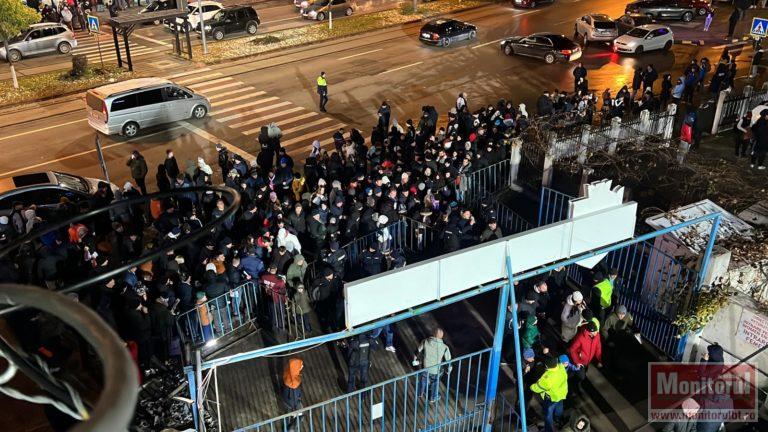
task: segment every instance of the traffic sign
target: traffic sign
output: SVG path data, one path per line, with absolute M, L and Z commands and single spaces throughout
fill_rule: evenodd
M 98 33 L 99 31 L 100 24 L 99 23 L 99 18 L 96 16 L 91 15 L 87 15 L 88 28 L 89 32 L 91 32 Z
M 768 19 L 764 18 L 759 18 L 755 17 L 752 22 L 750 34 L 755 37 L 766 37 L 766 33 L 768 29 Z

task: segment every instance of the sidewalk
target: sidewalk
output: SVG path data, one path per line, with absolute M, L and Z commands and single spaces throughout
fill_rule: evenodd
M 735 29 L 733 37 L 729 39 L 726 38 L 729 26 L 728 19 L 731 12 L 730 8 L 721 7 L 716 9 L 716 14 L 709 31 L 704 31 L 704 17 L 698 17 L 689 23 L 685 23 L 678 21 L 666 22 L 673 31 L 675 43 L 681 44 L 704 45 L 716 46 L 741 43 L 752 39 L 749 35 L 750 28 L 753 17 L 763 17 L 768 16 L 768 9 L 750 9 L 746 11 L 743 19 L 739 21 Z

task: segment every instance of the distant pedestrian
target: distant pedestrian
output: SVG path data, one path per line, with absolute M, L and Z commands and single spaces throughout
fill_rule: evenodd
M 175 180 L 178 176 L 180 172 L 177 162 L 171 149 L 167 149 L 166 152 L 166 158 L 164 162 L 165 170 L 167 175 L 171 181 Z
M 754 146 L 751 158 L 750 165 L 753 169 L 757 165 L 759 170 L 766 170 L 765 166 L 766 154 L 768 154 L 768 109 L 766 109 L 761 112 L 760 119 L 752 125 L 751 129 L 754 137 Z
M 641 66 L 637 66 L 634 72 L 632 82 L 632 87 L 631 100 L 635 100 L 637 93 L 641 87 L 643 83 L 643 78 L 644 72 Z
M 301 390 L 302 379 L 301 374 L 304 367 L 303 361 L 297 357 L 291 357 L 288 361 L 284 368 L 283 375 L 283 401 L 291 412 L 298 410 L 302 408 L 302 388 Z
M 596 275 L 591 297 L 591 308 L 594 314 L 601 323 L 604 322 L 606 310 L 611 306 L 614 288 L 614 283 L 618 275 L 617 269 L 611 269 L 606 277 L 599 273 Z
M 582 62 L 579 62 L 577 67 L 572 72 L 574 79 L 574 92 L 579 90 L 578 84 L 580 79 L 585 79 L 586 81 L 587 75 L 587 69 L 584 67 Z
M 576 376 L 577 389 L 581 390 L 581 384 L 586 378 L 586 373 L 589 366 L 594 360 L 597 360 L 597 366 L 602 368 L 602 345 L 600 336 L 598 332 L 598 327 L 595 323 L 591 321 L 584 325 L 581 329 L 577 336 L 573 339 L 568 350 L 568 354 L 573 364 L 577 366 L 578 370 Z
M 132 178 L 133 178 L 143 195 L 147 195 L 145 179 L 148 172 L 148 168 L 144 158 L 136 149 L 132 153 L 130 158 L 126 164 L 130 169 Z
M 668 105 L 672 98 L 672 91 L 673 85 L 672 78 L 670 74 L 664 74 L 662 81 L 661 87 L 660 98 L 661 108 L 666 110 Z
M 568 383 L 567 374 L 564 366 L 559 362 L 557 358 L 549 356 L 545 359 L 546 372 L 529 388 L 535 393 L 541 395 L 542 399 L 542 408 L 545 414 L 544 432 L 555 432 L 555 420 L 561 418 L 563 413 L 564 403 L 568 393 Z
M 752 112 L 747 112 L 736 124 L 734 131 L 735 155 L 737 157 L 746 157 L 748 153 L 752 137 L 752 132 L 750 127 L 752 118 Z
M 704 31 L 707 32 L 709 31 L 711 24 L 713 20 L 714 12 L 714 8 L 709 8 L 711 9 L 707 12 L 704 24 Z
M 424 339 L 420 344 L 416 354 L 413 359 L 414 365 L 421 364 L 423 372 L 420 376 L 419 381 L 419 397 L 427 395 L 431 404 L 440 399 L 438 386 L 441 373 L 440 363 L 451 361 L 451 354 L 450 350 L 443 340 L 444 332 L 441 328 L 437 328 L 431 337 Z M 452 368 L 448 366 L 447 370 L 449 374 Z
M 317 92 L 320 98 L 319 103 L 319 108 L 321 112 L 326 112 L 326 105 L 328 101 L 328 92 L 326 75 L 324 71 L 320 73 L 317 79 Z
M 385 99 L 382 103 L 378 111 L 379 118 L 378 121 L 378 125 L 379 129 L 383 131 L 384 134 L 387 134 L 389 132 L 389 128 L 391 113 L 391 109 L 389 105 Z
M 647 91 L 650 89 L 652 90 L 655 82 L 658 78 L 658 73 L 652 64 L 648 64 L 644 72 L 642 80 L 643 82 L 643 92 Z
M 461 92 L 458 96 L 456 102 L 456 109 L 459 113 L 462 109 L 466 108 L 468 110 L 467 100 L 467 96 L 466 93 Z
M 738 9 L 734 8 L 733 12 L 729 17 L 728 23 L 729 21 L 728 33 L 725 39 L 732 39 L 735 31 L 735 28 L 740 18 L 741 13 Z
M 368 374 L 371 358 L 371 337 L 370 333 L 364 333 L 351 338 L 348 343 L 347 359 L 348 363 L 348 370 L 347 393 L 357 390 L 356 381 L 359 380 L 360 388 L 366 388 L 368 380 Z
M 762 46 L 758 45 L 753 56 L 751 64 L 750 73 L 750 78 L 756 77 L 761 66 L 762 58 L 764 54 L 764 50 Z

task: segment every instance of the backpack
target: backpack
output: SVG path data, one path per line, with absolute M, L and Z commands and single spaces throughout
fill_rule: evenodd
M 693 139 L 692 138 L 692 127 L 690 124 L 686 123 L 682 126 L 681 130 L 681 134 L 680 139 L 685 142 L 690 143 L 692 143 Z
M 267 133 L 269 138 L 278 138 L 282 137 L 282 132 L 281 130 L 276 123 L 273 122 L 268 125 L 268 129 Z
M 687 113 L 684 120 L 685 124 L 692 126 L 694 125 L 697 118 L 696 114 L 697 113 L 692 111 L 688 113 Z

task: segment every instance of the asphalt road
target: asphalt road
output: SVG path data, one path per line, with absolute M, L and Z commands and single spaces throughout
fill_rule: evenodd
M 452 106 L 459 91 L 468 93 L 470 108 L 496 102 L 500 97 L 526 103 L 532 113 L 536 97 L 545 89 L 572 88 L 571 64 L 547 65 L 535 59 L 504 56 L 499 49 L 499 40 L 507 36 L 542 31 L 558 31 L 569 34 L 574 20 L 585 13 L 597 11 L 618 17 L 624 6 L 611 0 L 579 1 L 562 0 L 555 5 L 535 10 L 522 10 L 501 6 L 490 6 L 457 14 L 457 18 L 472 22 L 480 28 L 477 40 L 453 45 L 448 49 L 425 46 L 417 41 L 418 23 L 341 40 L 303 47 L 207 68 L 188 67 L 183 73 L 175 69 L 165 75 L 208 96 L 214 104 L 212 115 L 204 120 L 186 122 L 146 131 L 133 141 L 113 136 L 102 141 L 112 181 L 120 184 L 129 178 L 125 162 L 132 149 L 141 150 L 150 164 L 149 184 L 154 185 L 154 168 L 163 158 L 166 148 L 172 148 L 181 162 L 201 155 L 214 162 L 214 143 L 223 142 L 250 159 L 259 151 L 256 139 L 259 126 L 274 121 L 284 130 L 283 144 L 300 163 L 314 139 L 318 139 L 328 146 L 332 133 L 339 127 L 358 127 L 366 136 L 376 120 L 375 112 L 382 100 L 389 100 L 398 121 L 417 116 L 422 105 L 434 105 L 443 113 Z M 94 133 L 85 120 L 82 95 L 32 105 L 26 109 L 3 113 L 0 128 L 0 142 L 5 152 L 0 161 L 0 177 L 26 172 L 53 169 L 95 177 L 101 176 L 94 149 Z M 582 59 L 589 71 L 590 87 L 601 91 L 608 86 L 614 90 L 630 80 L 634 66 L 653 63 L 661 73 L 670 71 L 677 77 L 691 58 L 703 56 L 717 57 L 722 49 L 676 46 L 668 53 L 648 53 L 638 58 L 617 56 L 604 47 L 590 46 Z M 314 80 L 321 69 L 328 73 L 330 100 L 327 115 L 318 113 Z M 749 58 L 742 54 L 740 68 L 745 71 Z

